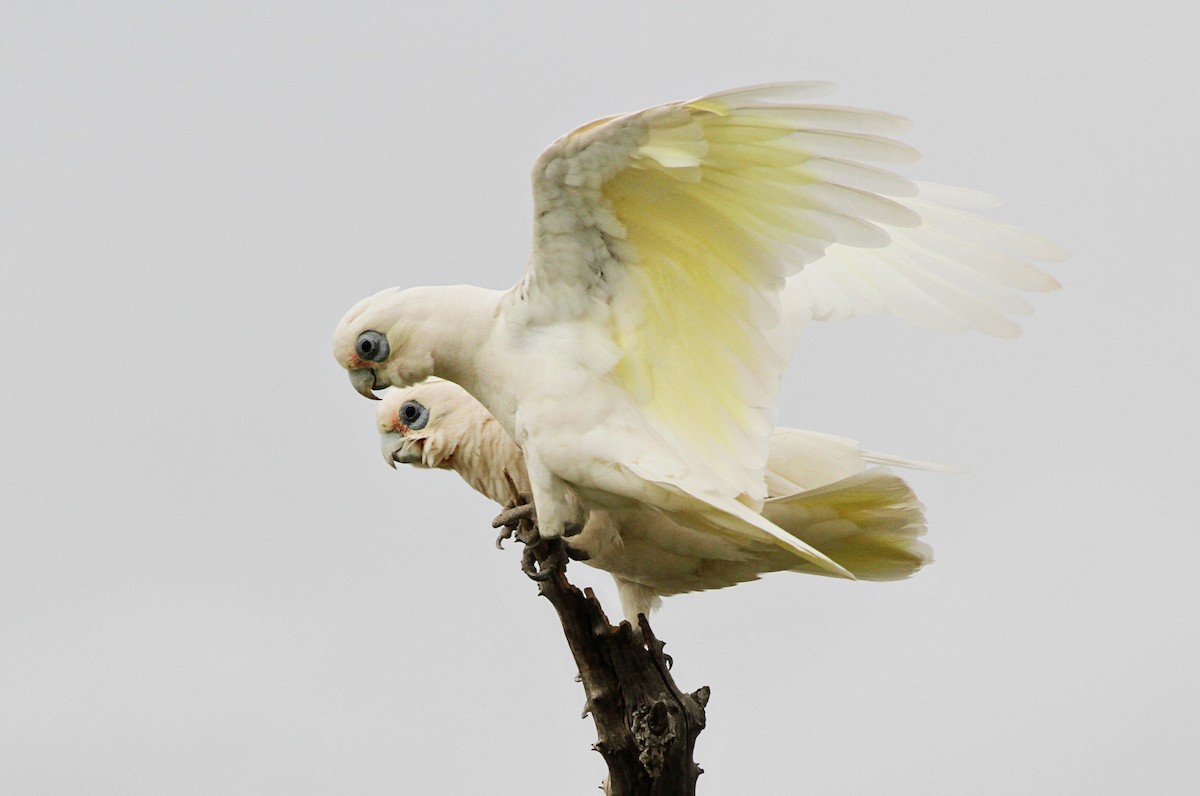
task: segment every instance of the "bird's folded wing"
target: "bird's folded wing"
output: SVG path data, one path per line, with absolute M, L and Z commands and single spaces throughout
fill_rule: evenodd
M 791 345 L 792 329 L 781 321 L 781 295 L 786 279 L 818 260 L 833 243 L 852 249 L 888 247 L 892 229 L 918 226 L 920 215 L 895 198 L 917 196 L 915 184 L 866 163 L 902 163 L 917 159 L 914 149 L 887 137 L 906 130 L 907 121 L 885 113 L 804 103 L 829 89 L 828 83 L 757 87 L 714 95 L 593 122 L 560 139 L 538 159 L 533 176 L 536 215 L 533 256 L 522 285 L 530 324 L 581 320 L 605 329 L 616 354 L 594 357 L 598 367 L 653 419 L 658 437 L 682 459 L 705 470 L 722 495 L 763 497 L 763 471 L 774 419 L 779 377 Z
M 737 500 L 720 498 L 690 483 L 686 479 L 660 473 L 639 464 L 626 464 L 627 468 L 636 475 L 663 492 L 654 502 L 665 514 L 686 527 L 711 533 L 739 544 L 760 545 L 765 542 L 773 545 L 831 575 L 853 579 L 853 574 L 843 566 L 802 539 L 782 528 Z M 674 496 L 687 497 L 687 501 L 675 509 L 671 505 Z

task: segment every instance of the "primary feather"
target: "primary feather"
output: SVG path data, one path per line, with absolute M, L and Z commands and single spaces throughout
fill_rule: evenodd
M 544 536 L 577 533 L 593 511 L 657 510 L 680 524 L 731 544 L 773 544 L 835 574 L 850 576 L 846 568 L 759 513 L 768 492 L 766 466 L 782 369 L 803 323 L 885 310 L 926 325 L 1010 334 L 1009 316 L 1026 310 L 1010 289 L 1046 289 L 1054 283 L 1026 260 L 1056 258 L 1058 249 L 963 209 L 974 195 L 913 183 L 872 164 L 911 162 L 917 154 L 891 137 L 907 124 L 891 114 L 808 103 L 826 84 L 791 84 L 730 91 L 592 122 L 561 138 L 545 151 L 534 166 L 534 249 L 522 281 L 508 292 L 466 287 L 387 290 L 352 307 L 335 333 L 334 352 L 359 391 L 409 385 L 432 375 L 453 379 L 478 398 L 522 449 Z
M 773 436 L 769 468 L 774 480 L 763 512 L 781 528 L 843 564 L 859 579 L 879 581 L 905 579 L 931 560 L 929 546 L 919 540 L 926 528 L 921 504 L 904 481 L 887 471 L 867 467 L 882 459 L 900 466 L 937 467 L 861 451 L 855 441 L 793 429 L 778 429 Z M 725 587 L 758 578 L 763 573 L 788 570 L 813 574 L 829 574 L 799 555 L 772 544 L 722 540 L 680 524 L 649 508 L 623 511 L 592 511 L 581 534 L 566 541 L 572 549 L 586 556 L 585 563 L 610 573 L 617 585 L 624 617 L 635 624 L 638 612 L 648 614 L 664 595 Z M 393 467 L 398 462 L 418 467 L 454 470 L 477 491 L 503 505 L 509 500 L 506 471 L 522 491 L 528 489 L 529 481 L 521 450 L 480 403 L 452 382 L 435 379 L 408 388 L 387 390 L 376 414 L 384 459 Z M 413 430 L 404 420 L 402 408 L 416 402 L 427 412 L 427 423 Z

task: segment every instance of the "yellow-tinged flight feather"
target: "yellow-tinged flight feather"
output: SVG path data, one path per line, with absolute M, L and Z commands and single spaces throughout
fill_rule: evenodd
M 917 156 L 912 148 L 877 134 L 904 131 L 908 122 L 894 115 L 829 106 L 795 104 L 794 95 L 825 91 L 826 86 L 757 87 L 619 116 L 579 129 L 550 147 L 534 169 L 540 219 L 565 206 L 576 208 L 573 225 L 559 217 L 538 226 L 536 239 L 560 255 L 565 244 L 553 237 L 587 238 L 591 228 L 610 256 L 594 242 L 579 260 L 593 266 L 593 272 L 574 275 L 584 283 L 598 278 L 609 282 L 613 340 L 623 353 L 612 375 L 649 414 L 681 457 L 700 457 L 722 480 L 715 488 L 722 497 L 763 497 L 762 469 L 782 362 L 778 295 L 786 277 L 820 256 L 829 245 L 885 247 L 891 236 L 874 221 L 916 225 L 921 220 L 911 209 L 855 185 L 843 186 L 802 170 L 808 163 L 853 175 L 859 184 L 881 183 L 893 193 L 906 194 L 909 183 L 853 161 L 908 162 Z M 540 277 L 560 265 L 536 252 L 530 269 Z M 594 217 L 611 217 L 617 222 L 602 230 L 592 223 Z

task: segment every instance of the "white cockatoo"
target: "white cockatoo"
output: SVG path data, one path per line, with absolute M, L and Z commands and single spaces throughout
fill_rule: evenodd
M 1028 310 L 1012 289 L 1049 290 L 1057 284 L 1027 260 L 1060 257 L 1054 245 L 954 206 L 981 202 L 974 193 L 919 185 L 866 163 L 902 163 L 917 159 L 913 148 L 888 138 L 908 125 L 891 114 L 807 103 L 828 89 L 827 84 L 800 83 L 740 89 L 591 122 L 558 140 L 539 157 L 532 172 L 535 207 L 533 251 L 523 279 L 508 291 L 458 286 L 387 289 L 354 305 L 334 332 L 333 353 L 361 394 L 438 376 L 458 383 L 482 403 L 523 450 L 541 535 L 551 538 L 581 532 L 590 512 L 653 508 L 689 528 L 735 543 L 773 543 L 845 578 L 850 571 L 759 513 L 768 494 L 766 468 L 781 374 L 803 322 L 886 310 L 929 326 L 1013 334 L 1011 316 Z
M 885 469 L 867 467 L 880 464 L 921 469 L 945 469 L 937 466 L 864 451 L 852 440 L 793 429 L 777 429 L 772 436 L 767 479 L 769 495 L 762 513 L 775 524 L 844 566 L 860 580 L 887 581 L 907 578 L 931 560 L 930 547 L 919 540 L 926 528 L 921 504 L 905 482 Z M 566 541 L 571 552 L 590 565 L 610 573 L 616 583 L 624 617 L 636 627 L 638 613 L 649 614 L 661 596 L 724 587 L 756 579 L 763 573 L 788 570 L 812 574 L 830 574 L 791 550 L 760 540 L 719 538 L 705 532 L 693 530 L 650 508 L 619 511 L 592 510 L 582 532 Z M 454 470 L 476 491 L 503 505 L 511 498 L 506 472 L 520 491 L 528 491 L 529 481 L 521 450 L 484 407 L 455 383 L 434 379 L 403 389 L 388 389 L 377 409 L 377 421 L 384 460 L 394 468 L 396 462 L 418 467 Z

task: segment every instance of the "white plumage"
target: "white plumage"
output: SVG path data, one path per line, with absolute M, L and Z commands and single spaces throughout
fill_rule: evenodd
M 866 469 L 873 464 L 932 469 L 932 465 L 862 451 L 853 440 L 792 429 L 778 429 L 773 436 L 768 468 L 769 498 L 763 512 L 781 528 L 846 566 L 860 580 L 888 581 L 906 578 L 930 561 L 930 548 L 919 540 L 926 528 L 921 504 L 904 481 L 884 469 Z M 610 573 L 616 582 L 624 617 L 636 625 L 637 613 L 648 614 L 661 597 L 690 591 L 720 588 L 756 579 L 763 573 L 788 570 L 813 574 L 829 574 L 795 553 L 773 544 L 745 540 L 731 541 L 680 525 L 658 512 L 645 508 L 622 511 L 592 511 L 582 533 L 566 541 L 573 551 L 586 555 L 586 563 Z M 477 491 L 503 505 L 509 498 L 506 471 L 522 491 L 530 486 L 520 449 L 478 402 L 453 383 L 435 379 L 408 388 L 388 390 L 377 410 L 383 457 L 393 468 L 397 462 L 424 468 L 452 469 Z
M 917 185 L 867 163 L 904 163 L 917 157 L 910 147 L 886 137 L 903 130 L 907 122 L 892 115 L 802 102 L 829 89 L 825 84 L 788 84 L 731 91 L 593 122 L 559 139 L 534 165 L 534 248 L 522 281 L 503 293 L 466 286 L 383 291 L 351 308 L 334 334 L 334 353 L 360 392 L 440 376 L 459 383 L 482 403 L 522 448 L 543 536 L 580 532 L 590 512 L 653 508 L 684 525 L 732 543 L 774 543 L 837 575 L 851 576 L 844 567 L 759 514 L 767 493 L 766 466 L 781 372 L 803 322 L 884 310 L 937 327 L 1012 333 L 1009 316 L 1025 310 L 1011 289 L 1049 289 L 1055 283 L 1025 260 L 1057 258 L 1057 247 L 938 201 L 961 202 L 973 194 Z

